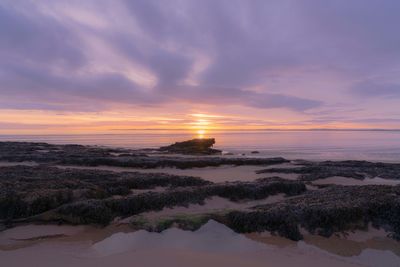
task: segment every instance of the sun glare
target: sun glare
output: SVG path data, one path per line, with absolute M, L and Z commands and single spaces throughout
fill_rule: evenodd
M 201 129 L 202 130 L 197 130 L 197 136 L 199 139 L 203 139 L 206 132 L 205 130 Z

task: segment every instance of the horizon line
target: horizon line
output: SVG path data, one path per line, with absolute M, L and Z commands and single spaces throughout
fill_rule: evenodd
M 400 131 L 400 128 L 344 128 L 298 128 L 300 129 L 292 128 L 262 128 L 258 129 L 203 129 L 210 132 L 215 131 L 238 131 L 242 132 L 255 131 Z M 196 131 L 200 129 L 175 128 L 177 129 L 163 128 L 158 128 L 128 129 L 120 129 L 109 129 L 112 131 L 147 131 L 151 130 L 156 131 Z
M 345 132 L 357 131 L 362 132 L 396 132 L 400 131 L 400 129 L 371 128 L 355 128 L 351 129 L 347 128 L 343 129 L 338 128 L 338 129 L 321 128 L 309 129 L 270 129 L 248 129 L 244 130 L 238 129 L 210 129 L 205 131 L 212 132 L 258 132 L 267 131 L 296 132 L 296 131 L 301 132 L 311 131 L 332 132 L 338 131 Z M 74 133 L 62 134 L 58 133 L 36 134 L 38 133 L 32 134 L 4 134 L 0 133 L 0 136 L 57 136 L 80 135 L 127 135 L 130 133 L 98 133 L 94 132 L 92 133 Z M 153 131 L 157 132 L 162 131 L 169 131 L 174 132 L 178 131 L 193 132 L 197 131 L 197 129 L 182 129 L 184 128 L 174 129 L 158 128 L 156 129 L 147 128 L 143 129 L 110 129 L 116 131 L 128 131 L 126 132 L 133 131 L 133 132 L 140 131 Z

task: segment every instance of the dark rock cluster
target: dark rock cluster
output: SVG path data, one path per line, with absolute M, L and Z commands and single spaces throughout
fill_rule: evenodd
M 331 177 L 335 176 L 339 176 L 363 180 L 363 179 L 368 178 L 380 177 L 386 179 L 400 179 L 400 164 L 388 163 L 379 163 L 364 161 L 330 161 L 316 162 L 302 161 L 300 167 L 290 168 L 272 168 L 258 171 L 258 173 L 291 173 L 300 174 L 300 179 L 304 181 L 312 181 Z
M 164 174 L 129 172 L 116 172 L 96 170 L 62 169 L 54 167 L 42 166 L 31 167 L 29 166 L 13 166 L 9 167 L 0 167 L 0 219 L 9 219 L 33 216 L 58 207 L 64 204 L 83 200 L 96 199 L 103 199 L 118 195 L 119 196 L 131 194 L 131 189 L 151 189 L 157 187 L 174 187 L 197 186 L 208 185 L 210 182 L 194 177 Z
M 331 186 L 318 190 L 308 191 L 302 195 L 285 200 L 277 203 L 256 207 L 253 211 L 249 212 L 237 211 L 229 213 L 225 219 L 225 223 L 238 232 L 270 231 L 276 232 L 280 235 L 295 240 L 303 239 L 299 229 L 300 226 L 313 233 L 325 236 L 329 236 L 336 232 L 351 230 L 359 228 L 366 229 L 369 223 L 378 228 L 382 227 L 391 232 L 393 238 L 400 240 L 400 186 L 367 185 L 365 186 Z
M 196 177 L 170 175 L 161 173 L 116 172 L 97 170 L 71 169 L 63 169 L 43 165 L 34 167 L 24 166 L 0 167 L 0 219 L 10 221 L 17 219 L 35 216 L 52 210 L 54 213 L 50 220 L 59 220 L 71 223 L 84 223 L 107 224 L 116 216 L 128 216 L 151 210 L 159 210 L 163 208 L 192 203 L 202 203 L 207 197 L 218 196 L 235 201 L 246 199 L 260 199 L 280 193 L 284 193 L 289 196 L 303 193 L 307 189 L 301 181 L 291 181 L 278 178 L 260 179 L 254 182 L 212 183 Z M 157 187 L 162 187 L 166 189 L 160 192 L 148 192 L 140 193 L 131 191 L 135 189 L 153 189 Z M 34 217 L 33 220 L 39 219 L 43 221 L 43 217 Z
M 82 201 L 62 206 L 56 210 L 57 217 L 66 220 L 72 219 L 71 223 L 108 223 L 115 217 L 120 216 L 125 217 L 139 214 L 143 212 L 160 210 L 165 207 L 182 206 L 186 206 L 189 204 L 203 204 L 205 199 L 214 196 L 219 196 L 234 201 L 262 199 L 272 195 L 283 193 L 289 196 L 301 194 L 306 191 L 306 187 L 302 182 L 294 181 L 290 181 L 278 178 L 271 178 L 269 179 L 264 179 L 253 182 L 239 182 L 212 184 L 181 189 L 183 188 L 161 192 L 149 192 L 128 196 L 121 198 L 110 198 L 102 200 Z M 103 216 L 100 221 L 97 213 L 91 213 L 93 209 L 102 211 Z
M 259 165 L 266 166 L 288 162 L 288 160 L 279 157 L 275 158 L 243 158 L 211 157 L 187 157 L 159 156 L 155 155 L 149 156 L 142 151 L 122 149 L 115 149 L 76 145 L 52 145 L 44 143 L 8 142 L 0 142 L 0 161 L 17 162 L 31 161 L 41 163 L 65 165 L 96 166 L 102 165 L 107 166 L 143 168 L 173 167 L 183 169 L 198 167 L 203 167 L 227 165 Z
M 184 169 L 208 167 L 217 167 L 223 165 L 233 165 L 237 166 L 244 165 L 256 165 L 265 166 L 279 164 L 287 162 L 289 161 L 281 157 L 273 158 L 235 158 L 213 157 L 200 157 L 192 158 L 174 157 L 170 156 L 166 157 L 160 156 L 152 156 L 150 157 L 119 157 L 117 158 L 113 157 L 91 158 L 84 157 L 78 158 L 68 158 L 60 159 L 59 164 L 68 165 L 95 166 L 115 166 L 120 167 L 149 168 L 172 167 L 180 169 Z
M 186 141 L 181 142 L 177 142 L 171 145 L 162 147 L 159 148 L 160 151 L 166 151 L 170 153 L 186 154 L 193 155 L 199 155 L 204 154 L 202 155 L 220 154 L 221 152 L 222 151 L 215 149 L 211 148 L 215 143 L 215 139 L 213 138 L 209 138 L 205 139 L 194 139 Z

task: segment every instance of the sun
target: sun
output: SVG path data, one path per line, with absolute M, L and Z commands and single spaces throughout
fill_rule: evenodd
M 197 130 L 197 136 L 199 139 L 203 139 L 206 132 L 204 129 L 199 129 L 201 130 Z

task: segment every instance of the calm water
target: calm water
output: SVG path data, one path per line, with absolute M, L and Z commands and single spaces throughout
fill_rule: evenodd
M 290 159 L 302 158 L 307 159 L 357 159 L 391 161 L 400 161 L 400 131 L 261 131 L 255 132 L 221 132 L 207 133 L 205 137 L 216 137 L 216 148 L 235 153 L 248 153 L 253 150 L 257 150 L 261 153 L 253 156 L 283 156 Z M 62 135 L 0 135 L 0 141 L 37 141 L 58 144 L 74 143 L 75 144 L 94 145 L 135 148 L 152 148 L 196 137 L 196 134 L 146 131 L 129 134 Z

